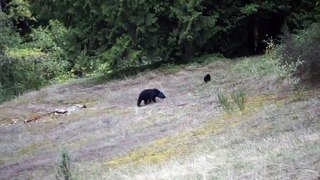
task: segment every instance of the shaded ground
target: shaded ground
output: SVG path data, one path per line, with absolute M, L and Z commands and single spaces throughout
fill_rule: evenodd
M 282 178 L 300 177 L 301 173 L 297 169 L 302 162 L 303 167 L 311 171 L 302 171 L 311 179 L 319 176 L 320 160 L 319 90 L 310 90 L 301 95 L 302 101 L 296 95 L 292 95 L 284 84 L 277 81 L 274 75 L 260 76 L 243 76 L 232 68 L 237 64 L 226 60 L 203 65 L 184 66 L 180 71 L 170 70 L 143 73 L 136 77 L 94 85 L 82 80 L 52 86 L 26 94 L 14 100 L 0 105 L 0 169 L 1 179 L 26 179 L 46 176 L 50 179 L 54 179 L 62 148 L 68 150 L 80 177 L 87 179 L 102 177 L 143 179 L 176 178 L 200 179 L 205 177 L 226 178 L 238 177 L 243 178 L 271 177 L 278 176 Z M 247 95 L 247 107 L 245 111 L 225 114 L 217 98 L 217 92 L 229 93 L 241 88 Z M 157 88 L 163 92 L 167 98 L 156 103 L 138 108 L 136 102 L 140 91 L 148 88 Z M 43 115 L 57 108 L 66 108 L 78 103 L 85 104 L 88 108 L 65 115 Z M 249 159 L 238 160 L 239 155 L 247 157 L 251 155 L 263 163 L 250 174 L 249 167 L 242 163 Z M 284 160 L 291 165 L 286 168 L 277 168 L 271 164 L 283 159 L 279 156 L 293 156 Z M 203 76 L 209 72 L 213 80 L 206 85 L 203 81 Z M 210 164 L 210 153 L 212 158 L 220 161 L 220 165 Z M 37 117 L 36 122 L 24 123 L 25 120 Z M 192 166 L 188 161 L 199 161 L 198 166 Z M 228 159 L 237 159 L 238 164 L 231 163 Z M 179 168 L 178 175 L 169 169 Z M 240 149 L 251 149 L 247 154 Z M 177 165 L 183 158 L 187 162 Z M 294 156 L 295 150 L 302 152 Z M 199 164 L 207 164 L 206 169 Z M 206 163 L 196 159 L 205 159 Z M 281 155 L 272 151 L 276 149 Z M 289 139 L 296 138 L 294 143 Z M 145 164 L 152 167 L 146 169 Z M 233 169 L 228 175 L 229 168 Z M 266 168 L 263 172 L 259 168 Z

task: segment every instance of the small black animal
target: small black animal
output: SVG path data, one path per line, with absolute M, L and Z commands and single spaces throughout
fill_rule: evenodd
M 210 74 L 206 74 L 204 77 L 204 82 L 206 83 L 210 81 L 211 79 L 211 78 Z
M 152 102 L 156 102 L 156 97 L 163 99 L 165 98 L 165 96 L 162 92 L 157 89 L 147 89 L 143 90 L 140 94 L 138 99 L 137 106 L 141 107 L 140 106 L 140 104 L 143 99 L 145 105 L 150 103 Z

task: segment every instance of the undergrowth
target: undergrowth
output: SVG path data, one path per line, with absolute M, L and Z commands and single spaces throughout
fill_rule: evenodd
M 283 63 L 282 60 L 282 56 L 277 53 L 278 48 L 275 43 L 274 40 L 271 39 L 267 41 L 266 40 L 267 46 L 265 54 L 266 55 L 247 58 L 239 59 L 240 60 L 233 69 L 234 72 L 239 73 L 243 76 L 248 77 L 254 76 L 257 80 L 258 79 L 264 76 L 271 75 L 276 75 L 278 79 L 283 79 L 287 77 L 290 77 L 293 72 L 296 71 L 297 67 L 302 63 L 300 61 L 294 62 L 289 62 Z
M 293 71 L 294 75 L 304 81 L 318 81 L 320 78 L 320 70 L 319 72 L 320 64 L 320 52 L 319 48 L 320 38 L 320 23 L 316 23 L 307 29 L 303 30 L 296 34 L 292 34 L 286 33 L 283 37 L 282 43 L 277 50 L 278 55 L 281 57 L 281 62 L 284 64 L 299 64 Z

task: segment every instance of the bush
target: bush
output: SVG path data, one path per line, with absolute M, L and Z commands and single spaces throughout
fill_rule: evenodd
M 319 81 L 320 77 L 320 70 L 319 72 L 320 66 L 320 23 L 316 23 L 309 28 L 305 30 L 301 31 L 297 34 L 288 34 L 287 32 L 283 38 L 283 42 L 278 51 L 281 57 L 284 64 L 301 63 L 295 70 L 294 75 L 298 76 L 301 80 L 306 81 Z
M 48 82 L 55 77 L 63 73 L 63 69 L 64 65 L 63 62 L 58 60 L 53 56 L 47 53 L 43 53 L 40 49 L 34 48 L 23 48 L 16 49 L 15 47 L 4 52 L 7 57 L 8 65 L 9 69 L 8 70 L 8 74 L 7 78 L 11 80 L 14 86 L 19 87 L 16 90 L 18 94 L 22 93 L 26 90 L 31 89 L 37 89 Z
M 65 53 L 61 47 L 63 43 L 63 35 L 65 30 L 57 21 L 50 21 L 50 26 L 45 28 L 41 27 L 34 29 L 33 28 L 31 33 L 23 37 L 16 33 L 9 22 L 2 27 L 0 27 L 0 32 L 6 36 L 0 36 L 0 40 L 3 42 L 0 46 L 0 103 L 13 97 L 21 94 L 28 90 L 38 89 L 42 86 L 48 84 L 53 79 L 59 79 L 59 76 L 64 76 L 69 65 L 65 58 Z M 7 19 L 3 14 L 0 18 L 0 22 L 7 23 Z

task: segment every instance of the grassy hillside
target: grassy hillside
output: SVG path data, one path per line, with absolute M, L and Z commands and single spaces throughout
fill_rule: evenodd
M 53 179 L 57 176 L 64 179 L 60 169 L 62 152 L 67 151 L 70 157 L 70 165 L 68 169 L 75 179 L 265 179 L 319 179 L 320 161 L 320 90 L 316 88 L 305 88 L 296 84 L 289 78 L 281 78 L 284 70 L 276 67 L 276 63 L 264 56 L 233 60 L 223 59 L 213 61 L 208 57 L 206 63 L 181 66 L 167 66 L 151 72 L 145 72 L 138 75 L 97 85 L 90 79 L 73 80 L 64 84 L 53 85 L 24 95 L 14 100 L 0 105 L 0 169 L 1 179 Z M 168 98 L 140 108 L 135 105 L 140 91 L 147 88 L 159 88 Z M 76 104 L 85 104 L 87 108 L 61 115 L 52 113 L 56 108 L 66 109 Z M 203 81 L 203 76 L 210 72 L 212 80 L 206 85 Z M 218 95 L 227 99 L 223 103 Z M 240 93 L 243 101 L 235 96 Z

